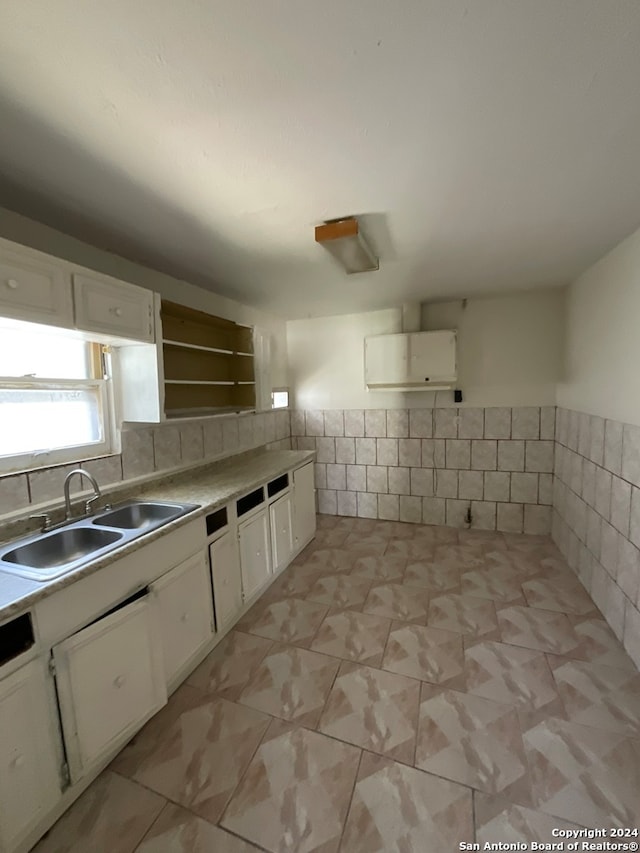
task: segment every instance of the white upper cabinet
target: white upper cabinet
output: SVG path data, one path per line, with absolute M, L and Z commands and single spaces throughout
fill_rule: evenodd
M 73 327 L 73 309 L 70 277 L 63 267 L 56 264 L 55 259 L 48 260 L 46 256 L 19 247 L 0 239 L 0 316 L 25 321 L 69 328 Z
M 456 383 L 457 377 L 456 346 L 457 332 L 450 330 L 370 336 L 365 338 L 365 383 L 368 389 L 408 391 L 424 389 L 450 388 Z
M 53 718 L 47 693 L 45 668 L 43 661 L 32 661 L 0 682 L 0 852 L 12 851 L 57 803 L 61 796 L 60 771 L 62 749 L 58 731 L 54 733 Z
M 73 280 L 76 325 L 79 329 L 144 342 L 154 342 L 154 312 L 152 291 L 135 286 L 96 276 L 74 273 Z

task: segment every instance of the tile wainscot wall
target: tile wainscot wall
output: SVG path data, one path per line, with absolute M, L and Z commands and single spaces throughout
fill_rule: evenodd
M 317 450 L 316 481 L 319 513 L 464 527 L 470 508 L 473 528 L 539 534 L 550 533 L 554 453 L 555 407 L 483 408 L 444 408 L 431 409 L 299 410 L 291 412 L 291 431 L 293 448 Z

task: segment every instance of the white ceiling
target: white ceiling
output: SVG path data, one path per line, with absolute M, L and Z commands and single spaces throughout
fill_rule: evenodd
M 632 0 L 261 0 L 3 0 L 0 16 L 0 202 L 102 246 L 243 301 L 292 317 L 339 313 L 396 305 L 404 299 L 433 299 L 567 282 L 640 224 L 640 2 Z M 350 214 L 360 215 L 381 260 L 381 271 L 348 278 L 313 240 L 313 226 L 322 220 Z

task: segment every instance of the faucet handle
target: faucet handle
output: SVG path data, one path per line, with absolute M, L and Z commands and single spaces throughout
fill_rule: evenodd
M 94 510 L 94 503 L 99 500 L 101 496 L 98 492 L 97 494 L 95 494 L 85 502 L 85 513 L 88 515 L 93 514 Z
M 29 518 L 33 520 L 39 520 L 42 522 L 41 527 L 41 532 L 46 532 L 50 528 L 52 523 L 50 515 L 47 513 L 38 514 L 30 515 Z

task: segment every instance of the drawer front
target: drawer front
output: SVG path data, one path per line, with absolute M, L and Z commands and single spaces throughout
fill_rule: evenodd
M 151 291 L 131 285 L 106 282 L 99 279 L 77 274 L 73 275 L 76 326 L 80 329 L 142 341 L 153 342 L 154 338 L 153 325 L 153 295 Z
M 0 249 L 0 315 L 26 321 L 73 328 L 73 318 L 70 277 L 61 270 L 37 261 L 13 257 Z
M 146 597 L 116 611 L 57 645 L 53 650 L 62 720 L 72 782 L 77 780 L 88 768 L 117 750 L 153 713 L 166 703 L 166 692 L 161 654 L 150 603 Z
M 158 627 L 162 640 L 165 679 L 167 684 L 172 684 L 193 658 L 203 649 L 213 636 L 213 607 L 210 577 L 205 552 L 194 556 L 158 580 L 151 588 L 154 594 Z

